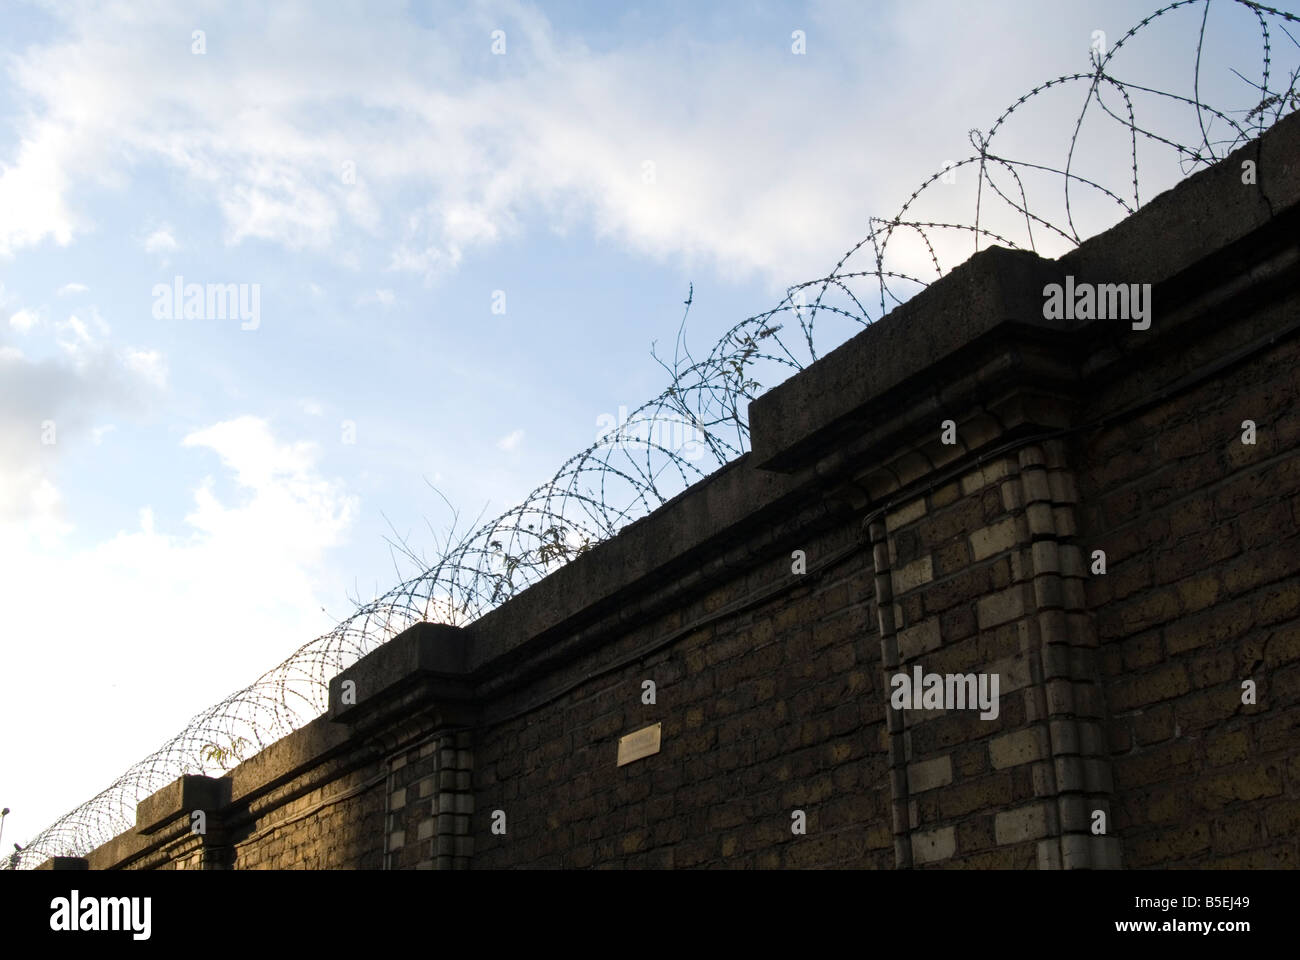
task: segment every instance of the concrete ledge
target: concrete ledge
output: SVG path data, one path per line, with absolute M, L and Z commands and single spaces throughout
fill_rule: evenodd
M 1136 213 L 1105 232 L 1092 237 L 1058 261 L 1063 271 L 1078 276 L 1099 277 L 1156 283 L 1166 280 L 1256 231 L 1268 227 L 1275 216 L 1300 202 L 1300 113 L 1293 113 L 1270 128 L 1261 138 L 1241 148 L 1211 168 L 1199 172 L 1151 200 Z M 1242 184 L 1242 163 L 1246 160 L 1257 162 L 1257 185 Z
M 122 833 L 89 852 L 85 858 L 90 870 L 116 869 L 130 866 L 157 855 L 159 851 L 190 832 L 189 813 L 200 808 L 210 815 L 229 806 L 231 785 L 228 777 L 212 778 L 195 775 L 185 775 L 141 801 L 136 806 L 136 828 Z
M 749 408 L 753 456 L 758 463 L 773 469 L 785 469 L 800 449 L 812 444 L 816 435 L 837 425 L 869 403 L 897 389 L 1010 320 L 1056 333 L 1070 329 L 1069 321 L 1043 319 L 1042 287 L 1055 279 L 1054 264 L 1032 253 L 995 247 L 979 253 L 809 367 L 753 401 Z
M 1020 337 L 1037 330 L 1069 349 L 1070 334 L 1094 336 L 1108 321 L 1044 320 L 1042 287 L 1072 274 L 1081 282 L 1160 284 L 1183 279 L 1207 258 L 1223 259 L 1231 246 L 1258 231 L 1282 229 L 1281 214 L 1300 203 L 1300 113 L 1275 125 L 1265 136 L 1155 198 L 1130 217 L 1054 262 L 1029 253 L 996 247 L 982 251 L 811 366 L 750 403 L 753 459 L 767 469 L 789 469 L 802 449 L 814 445 L 818 434 L 858 417 L 870 406 L 888 407 L 887 394 L 932 378 L 933 368 L 1013 320 L 1021 326 Z M 1241 184 L 1242 162 L 1254 159 L 1260 179 L 1257 185 Z M 1160 296 L 1157 312 L 1172 298 Z M 1163 332 L 1158 322 L 1149 341 Z
M 264 792 L 307 767 L 321 763 L 332 754 L 349 749 L 351 745 L 347 729 L 331 722 L 328 715 L 324 715 L 283 737 L 224 775 L 231 785 L 231 801 L 237 803 Z
M 184 775 L 138 803 L 136 809 L 136 832 L 142 834 L 152 834 L 179 818 L 187 819 L 193 810 L 203 810 L 210 814 L 226 805 L 230 799 L 230 785 L 228 780 L 196 775 Z
M 465 682 L 470 636 L 460 628 L 443 624 L 421 623 L 406 630 L 366 656 L 331 680 L 328 717 L 333 721 L 354 724 L 361 716 L 382 708 L 385 703 L 398 699 L 398 695 L 420 680 L 434 681 L 430 693 L 441 692 L 452 700 L 468 699 L 469 689 Z M 355 703 L 345 703 L 343 695 L 346 684 L 355 695 Z
M 548 635 L 569 635 L 582 624 L 592 622 L 619 606 L 620 599 L 641 590 L 646 579 L 681 575 L 684 582 L 708 582 L 696 558 L 707 551 L 710 542 L 720 537 L 734 538 L 738 530 L 775 512 L 805 485 L 808 478 L 792 478 L 756 469 L 751 455 L 741 456 L 639 520 L 464 628 L 470 636 L 469 669 L 476 674 L 502 657 L 516 653 L 523 642 Z

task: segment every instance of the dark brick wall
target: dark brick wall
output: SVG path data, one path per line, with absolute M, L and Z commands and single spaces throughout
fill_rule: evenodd
M 736 575 L 703 597 L 629 631 L 598 656 L 604 662 L 632 657 L 625 665 L 581 685 L 543 708 L 480 730 L 476 747 L 477 847 L 473 866 L 638 867 L 757 866 L 891 866 L 886 758 L 881 743 L 884 703 L 873 604 L 871 561 L 856 525 L 849 523 L 803 543 L 810 574 L 792 574 L 792 550 Z M 651 758 L 616 767 L 619 736 L 662 721 L 662 750 Z M 539 689 L 568 683 L 591 671 L 594 660 L 583 659 L 538 682 Z M 712 620 L 718 612 L 774 588 L 781 592 L 738 614 Z M 540 692 L 533 684 L 505 700 L 501 709 L 512 713 Z M 506 812 L 507 835 L 489 834 L 490 813 L 497 808 Z M 669 634 L 681 637 L 644 657 L 633 652 Z M 804 810 L 809 830 L 803 837 L 792 832 L 792 811 Z M 643 681 L 655 682 L 655 704 L 643 704 Z M 816 567 L 847 547 L 851 552 L 822 573 Z
M 464 629 L 420 624 L 333 678 L 329 713 L 215 780 L 184 778 L 139 804 L 137 826 L 87 856 L 91 868 L 666 868 L 673 867 L 1061 868 L 1297 865 L 1300 820 L 1300 114 L 1058 261 L 988 249 L 750 407 L 753 451 Z M 1071 275 L 1082 282 L 1152 284 L 1155 322 L 1145 331 L 1117 321 L 1066 322 L 1043 316 L 1043 287 Z M 922 671 L 998 678 L 998 717 L 972 710 L 893 709 L 891 677 Z M 619 766 L 619 738 L 660 723 L 660 752 Z M 1256 161 L 1266 187 L 1240 183 L 1240 157 Z M 188 829 L 193 809 L 209 813 L 206 835 Z M 1242 420 L 1256 423 L 1256 444 L 1242 443 Z M 1242 703 L 1242 681 L 1255 681 L 1256 703 Z M 1105 575 L 1090 570 L 1096 550 L 1106 553 Z M 643 703 L 643 682 L 655 682 L 655 703 Z M 807 572 L 793 572 L 793 552 L 805 554 Z
M 1096 610 L 1115 779 L 1120 800 L 1115 822 L 1130 866 L 1295 867 L 1300 828 L 1300 495 L 1300 344 L 1294 339 L 1272 345 L 1244 365 L 1225 370 L 1177 397 L 1088 438 L 1080 447 L 1086 539 L 1091 548 L 1106 550 L 1108 575 L 1088 580 L 1088 604 Z M 1239 336 L 1247 330 L 1263 336 L 1300 316 L 1300 297 L 1292 296 L 1259 310 L 1217 318 Z M 1156 367 L 1185 368 L 1214 358 L 1212 342 L 1160 358 Z M 1125 402 L 1126 383 L 1098 396 L 1098 407 Z M 1243 680 L 1256 682 L 1256 704 L 1242 704 Z M 1257 424 L 1256 444 L 1242 443 L 1244 420 Z
M 232 844 L 229 866 L 234 869 L 335 869 L 353 867 L 375 869 L 381 867 L 379 840 L 385 800 L 383 775 L 372 768 L 360 768 L 298 795 L 293 800 L 283 799 L 302 785 L 294 783 L 265 797 L 247 835 Z

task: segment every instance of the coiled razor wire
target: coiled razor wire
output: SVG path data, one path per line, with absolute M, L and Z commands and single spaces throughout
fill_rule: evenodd
M 94 797 L 48 827 L 4 863 L 8 869 L 36 867 L 51 856 L 81 856 L 134 825 L 135 803 L 184 774 L 219 774 L 320 715 L 327 707 L 329 678 L 421 620 L 467 625 L 749 449 L 747 404 L 765 388 L 794 374 L 988 244 L 1058 255 L 1086 239 L 1075 222 L 1090 219 L 1087 236 L 1133 213 L 1142 204 L 1140 162 L 1175 157 L 1181 177 L 1216 162 L 1300 106 L 1300 67 L 1279 71 L 1274 67 L 1275 41 L 1294 59 L 1300 47 L 1293 32 L 1300 17 L 1247 0 L 1179 0 L 1150 13 L 1106 51 L 1094 32 L 1090 71 L 1057 77 L 1020 96 L 985 132 L 971 131 L 974 155 L 946 165 L 914 190 L 893 219 L 870 218 L 865 237 L 845 253 L 827 276 L 792 286 L 777 307 L 736 324 L 697 362 L 679 332 L 672 362 L 656 357 L 671 379 L 667 388 L 566 462 L 520 504 L 462 537 L 451 532 L 432 565 L 398 545 L 421 572 L 369 603 L 237 692 L 195 716 L 186 728 Z M 1112 62 L 1144 29 L 1178 10 L 1196 37 L 1190 92 L 1177 93 L 1120 77 Z M 994 141 L 1011 119 L 1043 103 L 1050 122 L 1073 123 L 1065 156 L 1052 164 L 1011 159 L 993 151 Z M 1257 78 L 1208 66 L 1211 7 L 1252 18 L 1260 36 L 1261 58 Z M 1240 109 L 1217 109 L 1202 88 L 1230 74 Z M 1139 107 L 1162 107 L 1160 130 L 1139 124 Z M 1081 88 L 1085 96 L 1075 112 L 1057 105 L 1061 94 Z M 1100 149 L 1102 171 L 1084 176 L 1088 148 Z M 964 218 L 944 214 L 956 196 L 969 211 Z M 1155 168 L 1167 187 L 1177 180 L 1166 162 Z M 1126 66 L 1140 71 L 1154 58 L 1126 60 Z

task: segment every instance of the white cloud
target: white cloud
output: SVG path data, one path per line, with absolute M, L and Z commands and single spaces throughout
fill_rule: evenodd
M 145 411 L 147 402 L 165 382 L 166 368 L 160 352 L 136 349 L 115 350 L 107 343 L 108 325 L 93 308 L 84 318 L 76 314 L 54 325 L 55 341 L 62 351 L 49 359 L 30 359 L 18 348 L 0 344 L 0 526 L 29 517 L 41 523 L 46 534 L 60 529 L 61 507 L 55 484 L 59 462 L 65 452 L 87 439 L 99 441 L 93 425 L 111 411 L 133 415 Z
M 92 428 L 92 438 L 95 445 L 101 445 L 104 436 L 116 430 L 116 424 L 107 424 Z
M 193 507 L 185 519 L 166 520 L 152 502 L 168 493 L 145 474 L 137 491 L 138 525 L 90 543 L 73 541 L 56 485 L 47 479 L 32 487 L 23 516 L 0 521 L 0 582 L 14 602 L 6 605 L 6 635 L 28 639 L 6 647 L 5 672 L 54 684 L 80 707 L 43 716 L 41 738 L 5 737 L 0 747 L 5 768 L 42 770 L 41 798 L 64 804 L 82 800 L 120 774 L 124 760 L 143 756 L 193 715 L 196 705 L 212 702 L 248 682 L 250 668 L 269 667 L 324 627 L 321 581 L 324 554 L 342 542 L 356 518 L 358 503 L 339 482 L 321 476 L 311 447 L 280 441 L 264 421 L 246 416 L 188 434 L 178 455 L 189 468 L 203 470 L 205 457 L 215 474 L 234 476 L 236 487 L 229 495 L 217 495 L 216 477 L 193 488 Z M 100 732 L 111 739 L 114 749 L 89 752 L 71 769 L 49 764 L 48 743 L 84 739 L 87 715 L 111 717 Z M 51 610 L 69 611 L 69 597 L 75 595 L 75 610 L 94 620 L 94 630 L 55 631 L 50 628 Z M 14 837 L 29 837 L 67 807 L 28 810 Z M 159 683 L 159 665 L 185 673 L 184 683 Z M 0 706 L 0 719 L 9 730 L 18 719 L 17 708 Z M 10 473 L 11 461 L 0 457 L 0 478 Z M 123 709 L 123 704 L 148 704 L 148 709 Z
M 67 246 L 75 233 L 87 228 L 87 224 L 69 209 L 67 198 L 71 182 L 81 164 L 70 161 L 84 145 L 84 135 L 70 124 L 41 119 L 32 121 L 22 137 L 15 161 L 11 164 L 0 163 L 0 209 L 6 212 L 0 227 L 0 257 L 10 256 L 15 250 L 50 239 L 60 246 Z
M 147 253 L 168 253 L 178 249 L 178 245 L 172 233 L 170 226 L 164 224 L 151 232 L 142 243 Z
M 91 354 L 98 351 L 99 345 L 91 331 L 91 325 L 75 314 L 69 316 L 67 320 L 56 322 L 55 328 L 58 346 L 75 362 L 85 363 Z
M 722 31 L 679 44 L 637 34 L 594 50 L 572 31 L 559 31 L 532 5 L 503 0 L 471 10 L 438 12 L 438 31 L 414 28 L 401 8 L 338 8 L 326 19 L 312 6 L 288 4 L 282 16 L 219 25 L 242 40 L 194 58 L 175 38 L 190 33 L 189 14 L 164 4 L 138 8 L 129 19 L 89 3 L 51 9 L 65 20 L 65 37 L 22 50 L 11 70 L 18 98 L 32 109 L 20 123 L 18 148 L 0 172 L 0 254 L 48 240 L 63 244 L 86 227 L 68 199 L 82 182 L 117 184 L 144 158 L 165 163 L 203 188 L 220 210 L 228 243 L 253 238 L 350 257 L 336 242 L 348 230 L 387 245 L 391 268 L 429 276 L 456 267 L 470 249 L 514 235 L 538 212 L 558 231 L 580 221 L 646 255 L 712 261 L 731 274 L 756 272 L 775 285 L 822 274 L 874 215 L 891 216 L 913 187 L 948 158 L 972 151 L 964 135 L 1041 79 L 1087 64 L 1085 23 L 1126 17 L 1118 1 L 1072 13 L 1048 30 L 1032 3 L 1010 3 L 968 18 L 925 0 L 860 9 L 850 4 L 812 4 L 809 55 L 798 58 Z M 497 24 L 510 30 L 510 62 L 483 70 L 482 39 Z M 902 76 L 909 94 L 882 96 L 861 109 L 871 90 L 899 84 Z M 166 224 L 150 237 L 159 253 L 175 248 Z M 937 220 L 957 208 L 956 193 L 939 196 Z M 921 65 L 959 62 L 962 78 Z M 1119 152 L 1119 183 L 1127 176 L 1127 153 Z M 355 163 L 355 183 L 340 175 L 344 163 Z M 1006 51 L 1017 51 L 1015 70 L 1006 69 Z
M 125 366 L 157 388 L 165 388 L 167 381 L 167 366 L 163 356 L 158 350 L 144 350 L 129 348 L 123 352 Z
M 420 249 L 413 248 L 405 243 L 399 243 L 391 253 L 389 269 L 419 274 L 431 279 L 443 271 L 457 266 L 461 260 L 461 253 L 458 247 L 447 251 L 430 246 Z
M 301 398 L 299 402 L 300 409 L 306 414 L 310 416 L 319 416 L 323 415 L 324 409 L 320 402 L 311 398 Z
M 29 510 L 26 521 L 26 534 L 34 541 L 43 547 L 49 547 L 62 541 L 72 531 L 73 525 L 65 518 L 61 493 L 48 478 L 41 478 L 31 487 L 27 506 Z
M 277 516 L 271 529 L 277 531 L 278 549 L 297 556 L 315 555 L 319 550 L 335 545 L 356 514 L 356 499 L 344 495 L 339 484 L 321 479 L 314 469 L 319 453 L 317 446 L 304 442 L 283 445 L 275 439 L 268 424 L 259 418 L 246 416 L 197 431 L 184 438 L 183 446 L 207 448 L 215 452 L 239 485 L 253 492 L 252 500 L 237 508 L 227 507 L 218 501 L 206 483 L 195 494 L 196 508 L 186 519 L 190 525 L 215 537 L 228 539 L 232 548 L 243 536 L 245 545 L 261 540 L 256 526 Z
M 64 296 L 88 292 L 89 288 L 85 285 L 77 282 L 73 282 L 61 286 L 57 292 L 58 296 Z
M 26 333 L 30 331 L 40 323 L 40 316 L 38 312 L 28 309 L 21 309 L 9 317 L 9 325 L 20 333 Z
M 522 429 L 518 429 L 499 439 L 496 444 L 499 449 L 507 452 L 511 452 L 517 449 L 523 439 L 525 434 Z

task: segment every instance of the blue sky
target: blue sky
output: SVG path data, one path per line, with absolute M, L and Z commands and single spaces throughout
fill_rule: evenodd
M 431 3 L 6 3 L 0 10 L 0 602 L 5 610 L 0 738 L 0 802 L 13 808 L 4 837 L 21 841 L 100 789 L 205 706 L 244 684 L 398 578 L 385 539 L 391 526 L 422 550 L 451 519 L 432 483 L 468 518 L 504 511 L 596 437 L 598 419 L 653 397 L 667 384 L 648 347 L 672 345 L 689 285 L 694 289 L 690 342 L 705 349 L 726 328 L 779 302 L 787 285 L 826 274 L 874 215 L 889 215 L 930 172 L 971 153 L 967 130 L 987 127 L 1009 102 L 1042 80 L 1088 68 L 1089 36 L 1099 28 L 1114 39 L 1153 8 L 1147 3 L 886 3 L 612 4 L 486 2 L 467 11 Z M 257 285 L 258 319 L 157 317 L 155 287 L 185 283 Z M 1167 70 L 1189 81 L 1197 14 L 1173 21 L 1130 65 L 1134 76 Z M 1255 21 L 1218 4 L 1211 84 L 1241 93 L 1226 68 L 1235 52 L 1254 65 Z M 1061 152 L 1075 113 L 1054 107 L 1006 136 L 1008 150 Z M 1127 161 L 1101 133 L 1080 146 L 1124 186 Z M 1115 221 L 1114 208 L 1079 204 L 1085 234 Z M 1169 186 L 1179 174 L 1172 163 L 1150 174 L 1152 187 Z M 807 54 L 792 54 L 791 31 L 806 31 Z M 505 53 L 492 53 L 494 30 L 505 31 Z

